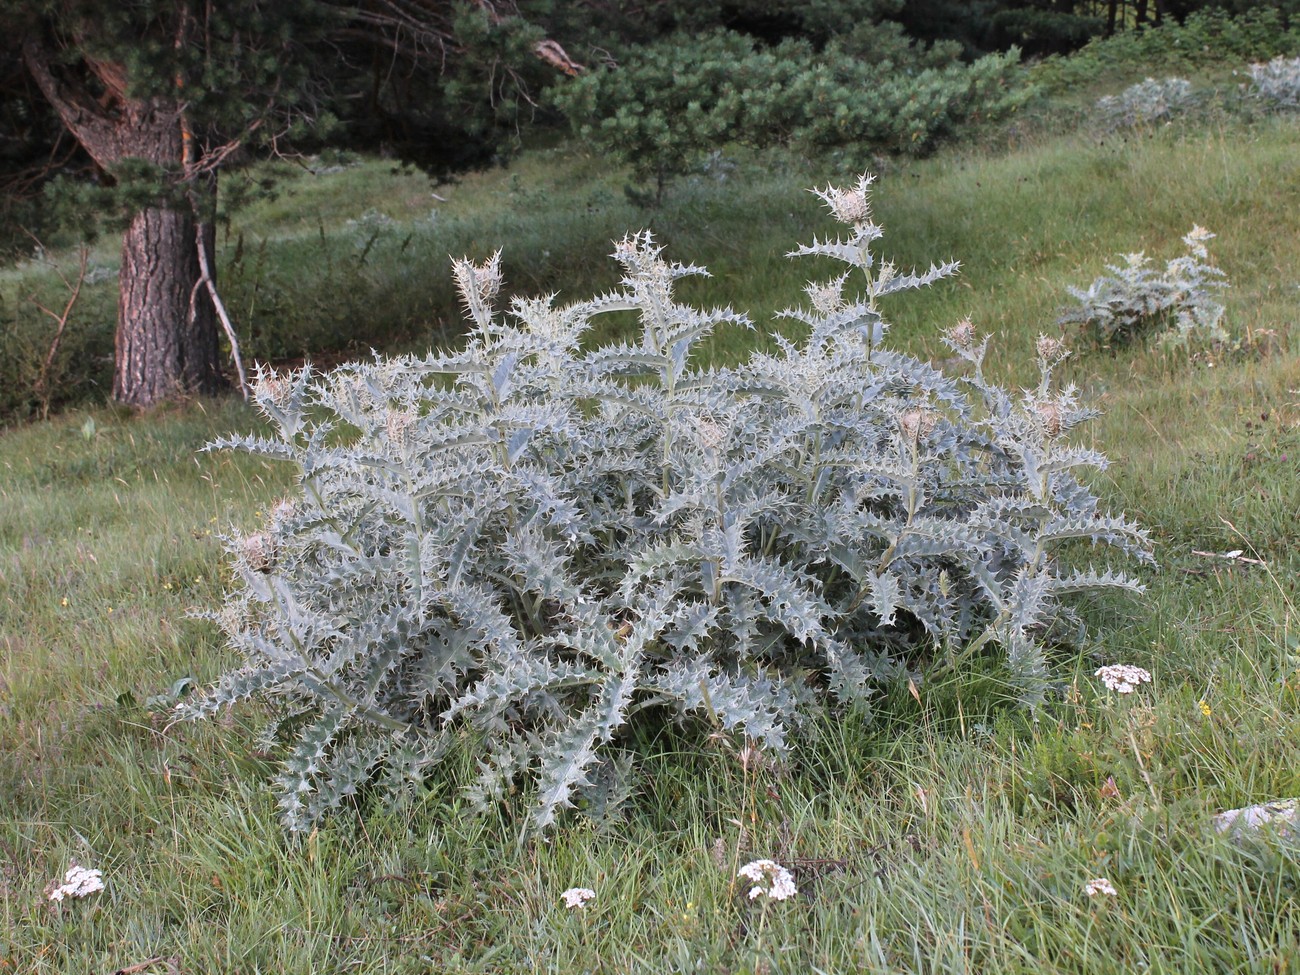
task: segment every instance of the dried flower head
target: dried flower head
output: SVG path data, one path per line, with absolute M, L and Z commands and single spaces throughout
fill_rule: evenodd
M 951 345 L 962 350 L 970 350 L 975 346 L 976 330 L 970 318 L 966 318 L 960 321 L 944 333 Z
M 805 288 L 805 292 L 808 296 L 815 310 L 823 315 L 829 316 L 841 310 L 845 305 L 843 297 L 843 286 L 849 275 L 845 274 L 837 278 L 822 282 L 810 282 Z
M 1118 891 L 1107 878 L 1095 878 L 1088 881 L 1085 885 L 1085 892 L 1090 898 L 1102 895 L 1113 897 L 1118 896 Z
M 848 190 L 828 185 L 824 190 L 814 188 L 813 192 L 823 200 L 836 220 L 846 224 L 859 225 L 868 223 L 871 219 L 871 211 L 869 197 L 870 187 L 874 180 L 874 176 L 865 175 L 860 177 L 856 185 Z
M 1048 438 L 1054 438 L 1062 432 L 1062 412 L 1059 404 L 1052 400 L 1045 400 L 1034 403 L 1034 410 L 1041 429 Z
M 257 377 L 253 385 L 253 392 L 256 399 L 263 400 L 269 400 L 272 404 L 282 407 L 286 405 L 292 396 L 294 384 L 278 374 L 269 371 L 261 374 Z
M 483 265 L 475 265 L 468 259 L 453 260 L 453 274 L 466 309 L 469 314 L 474 315 L 476 308 L 484 308 L 490 306 L 498 294 L 502 285 L 501 258 L 501 251 L 497 250 Z
M 1095 676 L 1101 679 L 1107 688 L 1121 694 L 1131 694 L 1140 683 L 1151 682 L 1151 674 L 1146 670 L 1137 666 L 1122 664 L 1102 666 L 1095 671 Z
M 227 634 L 235 634 L 241 632 L 247 621 L 247 613 L 239 604 L 231 602 L 223 605 L 216 615 L 217 622 L 223 632 Z
M 561 896 L 564 901 L 566 907 L 571 910 L 584 908 L 587 901 L 594 899 L 596 895 L 594 890 L 587 888 L 571 888 L 562 892 Z
M 270 515 L 273 522 L 282 522 L 292 517 L 296 510 L 296 503 L 295 499 L 286 497 L 278 500 L 271 508 Z
M 58 902 L 68 898 L 82 898 L 105 889 L 101 871 L 96 869 L 85 869 L 74 862 L 65 873 L 64 882 L 51 888 L 48 893 L 49 900 Z
M 1198 225 L 1194 225 L 1191 231 L 1181 239 L 1192 253 L 1201 258 L 1208 258 L 1208 249 L 1204 246 L 1205 242 L 1214 238 L 1215 234 Z
M 392 446 L 399 450 L 405 449 L 410 444 L 410 430 L 416 421 L 415 414 L 403 411 L 390 411 L 387 414 L 385 421 L 385 429 L 388 440 Z
M 743 865 L 738 872 L 738 876 L 754 881 L 754 885 L 748 892 L 749 899 L 753 900 L 764 895 L 773 900 L 783 900 L 794 896 L 797 892 L 793 877 L 787 869 L 770 859 L 760 859 Z
M 1037 340 L 1036 349 L 1039 359 L 1049 364 L 1054 364 L 1069 355 L 1069 351 L 1064 342 L 1056 338 L 1041 334 Z
M 932 411 L 914 408 L 903 413 L 899 418 L 900 425 L 905 436 L 910 440 L 916 441 L 932 432 L 937 422 L 937 418 Z
M 275 563 L 277 546 L 274 538 L 266 533 L 259 532 L 245 536 L 240 543 L 240 553 L 250 568 L 257 572 L 269 574 Z
M 699 443 L 707 452 L 716 452 L 721 448 L 725 440 L 724 430 L 713 418 L 703 414 L 697 418 L 694 428 Z

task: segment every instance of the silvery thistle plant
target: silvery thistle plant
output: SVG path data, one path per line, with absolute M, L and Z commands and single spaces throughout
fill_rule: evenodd
M 1219 300 L 1228 284 L 1225 273 L 1211 262 L 1206 243 L 1217 235 L 1195 224 L 1190 232 L 1181 239 L 1188 252 L 1167 261 L 1163 270 L 1152 267 L 1150 259 L 1142 252 L 1124 255 L 1124 265 L 1107 265 L 1111 274 L 1098 277 L 1085 289 L 1071 287 L 1067 289 L 1078 304 L 1064 311 L 1057 324 L 1079 326 L 1085 337 L 1095 345 L 1106 348 L 1122 346 L 1154 333 L 1163 346 L 1186 346 L 1194 341 L 1225 343 L 1230 337 L 1222 325 L 1225 309 Z
M 1068 433 L 1093 413 L 1051 379 L 1065 349 L 1050 339 L 1039 342 L 1040 385 L 1016 395 L 982 377 L 985 344 L 963 322 L 945 340 L 970 367 L 960 380 L 887 347 L 878 300 L 952 275 L 954 263 L 905 274 L 872 253 L 883 231 L 871 220 L 869 180 L 817 192 L 846 230 L 793 252 L 838 262 L 843 272 L 807 289 L 811 306 L 785 313 L 805 324 L 808 336 L 730 370 L 697 364 L 694 347 L 719 325 L 750 325 L 733 309 L 696 310 L 674 299 L 674 282 L 704 269 L 667 262 L 649 232 L 626 237 L 614 250 L 624 276 L 612 293 L 564 306 L 551 297 L 514 299 L 499 313 L 500 259 L 453 267 L 472 329 L 462 350 L 348 365 L 326 374 L 259 375 L 255 397 L 273 432 L 214 444 L 292 463 L 300 472 L 298 491 L 276 507 L 262 530 L 229 541 L 236 582 L 214 618 L 245 663 L 179 709 L 193 719 L 252 697 L 275 702 L 280 716 L 268 733 L 286 747 L 277 780 L 285 825 L 302 830 L 368 785 L 394 798 L 426 778 L 453 747 L 474 749 L 480 773 L 468 791 L 486 805 L 523 782 L 532 800 L 531 828 L 544 830 L 572 805 L 597 814 L 628 794 L 632 761 L 625 745 L 635 725 L 676 719 L 704 734 L 722 730 L 779 754 L 800 717 L 825 705 L 868 709 L 876 692 L 928 649 L 1001 654 L 1026 703 L 1039 702 L 1049 681 L 1045 640 L 1072 617 L 1061 597 L 1098 588 L 1142 589 L 1134 579 L 1107 571 L 1061 569 L 1053 553 L 1079 539 L 1151 561 L 1145 532 L 1105 512 L 1075 470 L 1105 466 L 1101 454 L 1069 444 Z M 587 350 L 581 341 L 593 318 L 611 312 L 636 312 L 641 327 L 635 339 Z

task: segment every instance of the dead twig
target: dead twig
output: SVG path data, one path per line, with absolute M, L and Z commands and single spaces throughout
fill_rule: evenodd
M 232 356 L 236 369 L 242 397 L 246 402 L 249 398 L 249 386 L 235 330 L 217 290 L 210 268 L 205 238 L 205 224 L 196 222 L 196 246 L 200 267 L 200 278 L 195 287 L 204 283 L 230 343 Z
M 1190 554 L 1200 557 L 1231 561 L 1242 564 L 1265 566 L 1266 562 L 1262 560 L 1246 557 L 1240 549 L 1225 553 L 1215 553 L 1206 551 L 1194 550 Z
M 182 975 L 179 963 L 179 956 L 158 956 L 142 962 L 114 970 L 113 975 L 136 975 L 158 965 L 166 965 L 167 975 Z
M 40 310 L 52 318 L 56 324 L 55 332 L 34 386 L 34 391 L 40 402 L 42 419 L 48 418 L 50 395 L 48 386 L 50 373 L 72 311 L 78 299 L 87 274 L 89 249 L 84 243 L 79 249 L 79 270 L 75 283 L 70 282 L 58 266 L 49 262 L 70 294 L 61 314 L 40 303 L 34 293 L 28 299 Z M 39 239 L 29 233 L 38 246 L 44 249 Z

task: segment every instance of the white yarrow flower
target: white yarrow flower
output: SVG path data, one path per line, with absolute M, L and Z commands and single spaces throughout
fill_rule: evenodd
M 1107 878 L 1095 878 L 1085 883 L 1085 892 L 1090 898 L 1102 895 L 1113 897 L 1118 896 L 1118 891 Z
M 1121 694 L 1130 694 L 1142 683 L 1150 682 L 1152 678 L 1150 673 L 1145 669 L 1131 665 L 1121 664 L 1102 666 L 1095 672 L 1095 676 L 1101 679 L 1107 688 Z
M 587 901 L 593 899 L 596 895 L 594 890 L 587 888 L 570 888 L 561 894 L 567 908 L 571 909 L 579 909 L 584 908 Z
M 58 902 L 68 898 L 82 898 L 105 889 L 101 871 L 97 869 L 86 869 L 74 863 L 66 872 L 63 883 L 53 888 L 49 894 L 49 900 Z
M 764 895 L 773 900 L 783 900 L 793 896 L 797 893 L 793 877 L 787 869 L 771 859 L 761 859 L 748 863 L 740 868 L 737 876 L 752 880 L 755 884 L 748 893 L 749 899 L 753 900 Z

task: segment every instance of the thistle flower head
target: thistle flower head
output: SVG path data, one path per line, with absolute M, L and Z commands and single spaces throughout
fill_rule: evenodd
M 291 517 L 296 512 L 296 501 L 292 498 L 286 497 L 280 499 L 272 506 L 270 514 L 272 521 L 277 522 L 281 522 Z
M 275 562 L 277 545 L 273 537 L 266 533 L 259 532 L 243 537 L 240 543 L 240 554 L 249 567 L 257 572 L 266 573 L 270 572 Z
M 751 901 L 763 895 L 773 900 L 784 900 L 794 896 L 797 892 L 793 877 L 787 869 L 770 859 L 759 859 L 742 866 L 738 872 L 738 877 L 746 878 L 754 883 L 748 893 L 748 897 Z
M 481 265 L 476 265 L 466 258 L 453 261 L 453 274 L 463 302 L 468 313 L 475 316 L 477 309 L 489 307 L 498 295 L 502 284 L 501 259 L 501 250 L 497 251 Z
M 1063 427 L 1061 406 L 1054 400 L 1042 400 L 1034 404 L 1034 410 L 1039 426 L 1048 439 L 1059 436 Z
M 828 316 L 842 309 L 845 304 L 843 297 L 843 287 L 848 277 L 847 273 L 839 277 L 823 282 L 810 282 L 804 289 L 816 311 L 823 315 Z
M 1070 353 L 1064 342 L 1058 339 L 1041 333 L 1036 342 L 1036 350 L 1038 358 L 1044 363 L 1050 366 L 1067 357 Z
M 703 415 L 697 418 L 694 428 L 699 444 L 708 452 L 717 452 L 723 445 L 726 436 L 723 429 L 711 416 Z
M 282 407 L 287 404 L 292 395 L 294 387 L 292 383 L 283 377 L 273 372 L 267 371 L 257 376 L 253 384 L 253 392 L 256 399 L 263 400 L 268 400 L 275 405 Z
M 1131 694 L 1140 684 L 1152 681 L 1151 674 L 1146 670 L 1136 666 L 1124 664 L 1115 664 L 1101 667 L 1095 671 L 1095 676 L 1101 679 L 1103 683 L 1107 688 L 1120 694 Z
M 1215 234 L 1198 225 L 1194 225 L 1191 231 L 1182 238 L 1183 243 L 1187 246 L 1190 252 L 1203 259 L 1208 258 L 1208 251 L 1205 246 L 1205 242 L 1214 238 Z
M 385 422 L 385 429 L 388 440 L 398 450 L 404 449 L 410 443 L 410 430 L 416 420 L 414 414 L 407 412 L 390 410 L 387 414 Z
M 964 350 L 970 350 L 975 346 L 976 330 L 970 318 L 964 318 L 946 331 L 944 335 L 953 348 Z
M 612 256 L 631 274 L 652 272 L 661 277 L 666 271 L 659 259 L 664 248 L 656 245 L 652 234 L 648 230 L 637 233 L 625 235 L 622 239 L 616 242 Z
M 916 441 L 930 433 L 934 428 L 938 420 L 932 411 L 913 407 L 900 415 L 899 422 L 905 437 L 910 440 Z
M 869 196 L 871 185 L 876 177 L 869 175 L 862 175 L 856 185 L 847 190 L 829 185 L 824 189 L 814 189 L 813 192 L 822 199 L 836 220 L 849 225 L 865 225 L 871 221 L 871 212 Z

